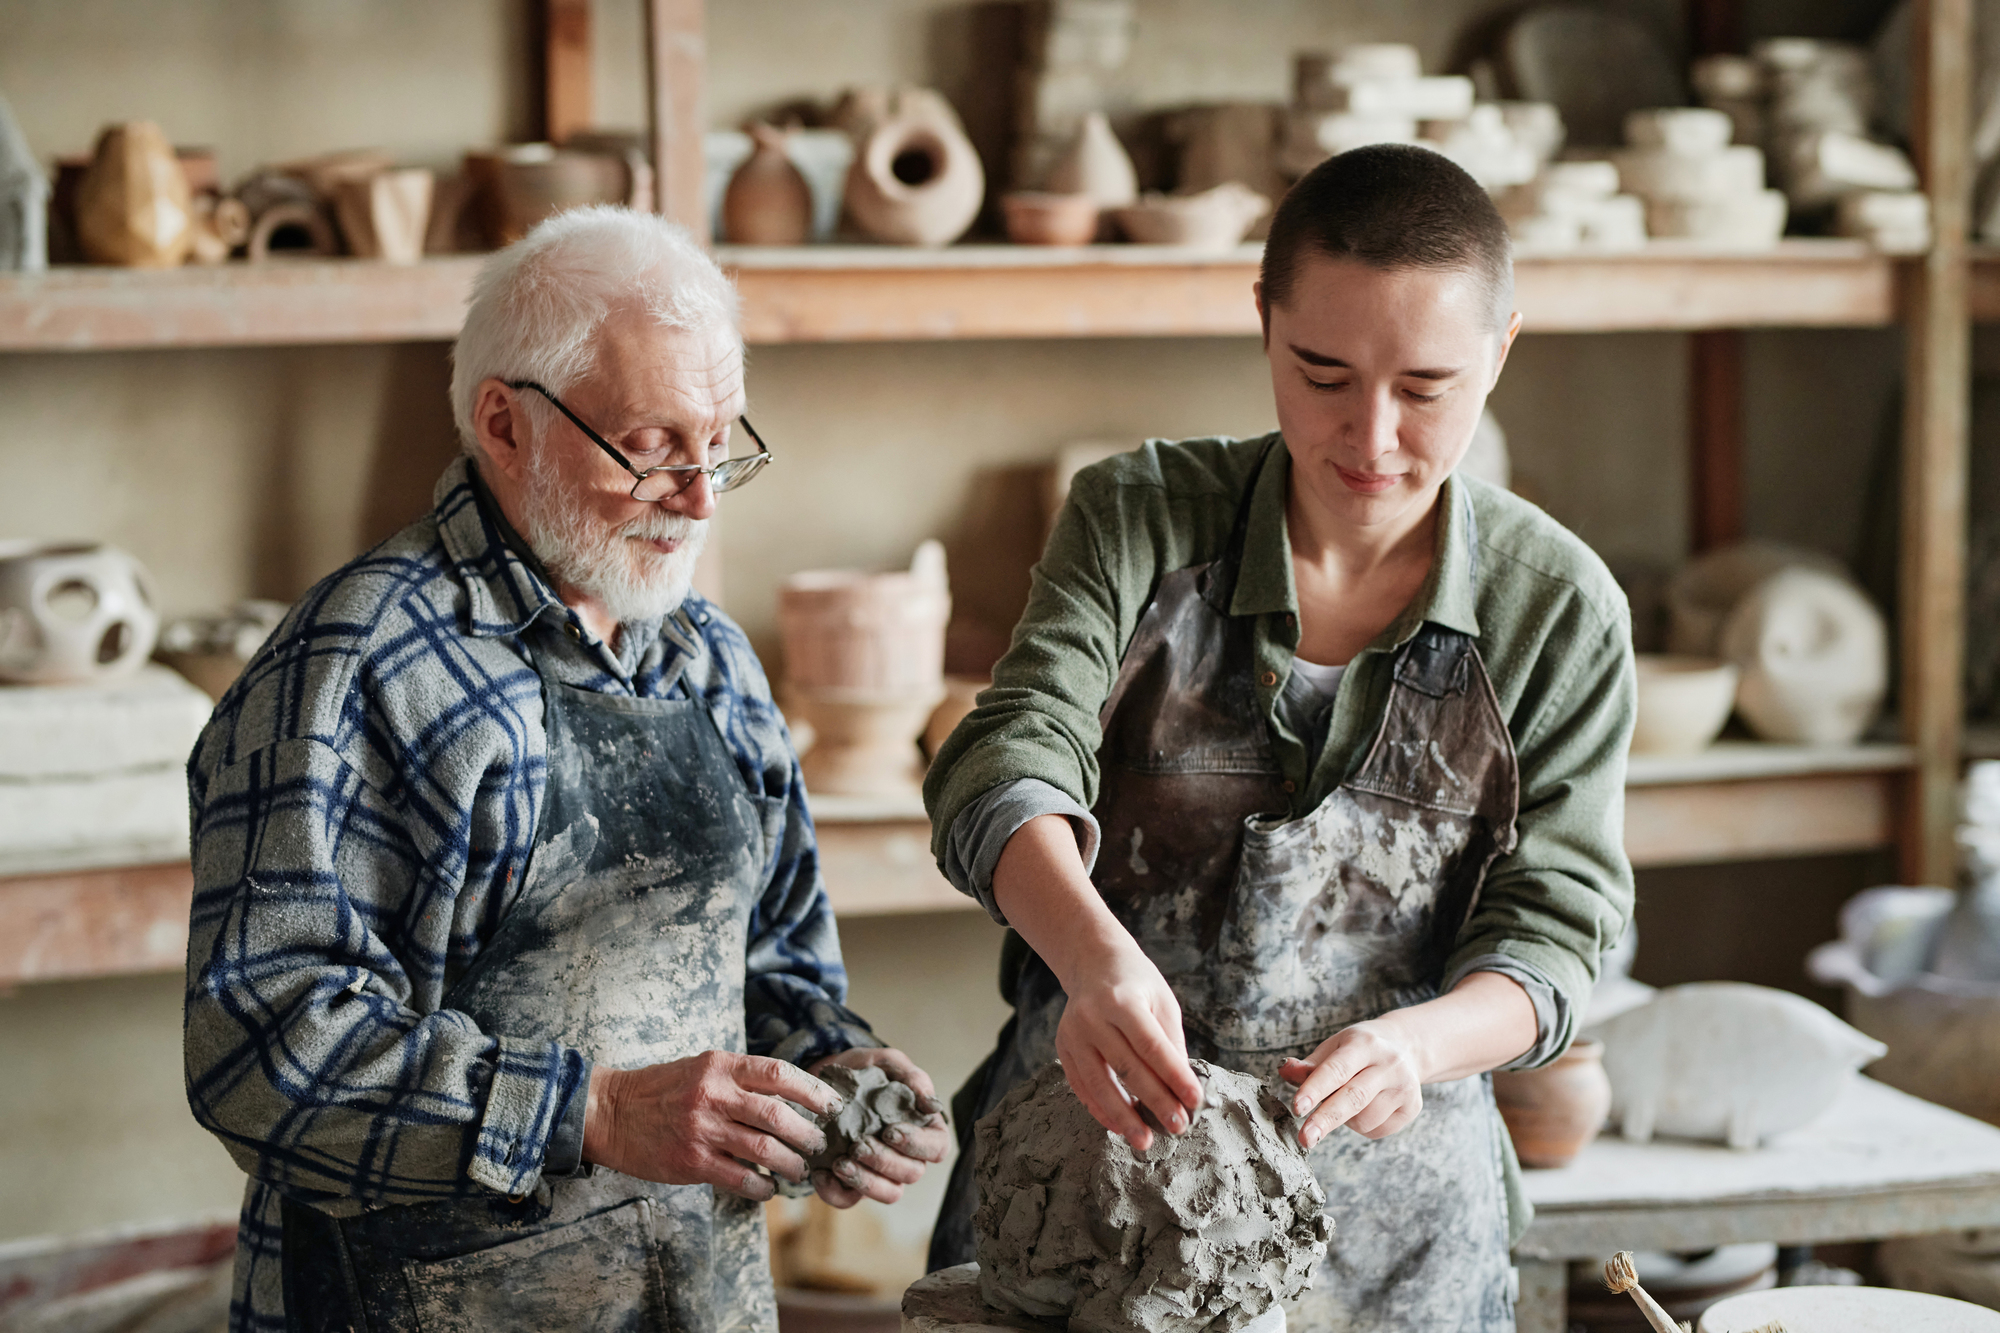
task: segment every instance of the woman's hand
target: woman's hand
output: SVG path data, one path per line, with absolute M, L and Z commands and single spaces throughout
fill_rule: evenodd
M 1100 1124 L 1125 1138 L 1135 1150 L 1144 1151 L 1151 1146 L 1154 1125 L 1179 1135 L 1187 1129 L 1191 1112 L 1199 1108 L 1202 1089 L 1187 1060 L 1179 1002 L 1153 962 L 1126 936 L 1075 967 L 1076 984 L 1065 983 L 1068 1000 L 1057 1032 L 1057 1051 L 1070 1086 Z M 1153 1126 L 1146 1123 L 1141 1107 L 1152 1116 Z
M 924 1126 L 889 1126 L 878 1138 L 865 1138 L 855 1145 L 852 1155 L 835 1161 L 830 1169 L 813 1172 L 812 1183 L 819 1197 L 837 1208 L 850 1208 L 864 1197 L 886 1204 L 898 1202 L 905 1187 L 919 1180 L 927 1166 L 944 1160 L 951 1139 L 931 1078 L 899 1050 L 880 1048 L 853 1048 L 815 1062 L 808 1071 L 816 1075 L 833 1066 L 853 1068 L 877 1066 L 918 1093 L 918 1106 L 931 1117 Z
M 1305 1117 L 1298 1140 L 1308 1149 L 1344 1123 L 1369 1139 L 1380 1139 L 1406 1128 L 1421 1111 L 1423 1084 L 1455 1080 L 1494 1069 L 1522 1055 L 1535 1043 L 1537 1030 L 1533 1004 L 1520 984 L 1498 972 L 1476 971 L 1467 975 L 1445 995 L 1342 1030 L 1320 1045 L 1307 1060 L 1287 1060 L 1279 1074 L 1299 1087 L 1293 1113 Z
M 1299 1133 L 1300 1146 L 1310 1149 L 1335 1128 L 1345 1124 L 1369 1139 L 1380 1139 L 1406 1128 L 1422 1110 L 1422 1074 L 1408 1039 L 1393 1026 L 1378 1020 L 1348 1027 L 1320 1045 L 1307 1060 L 1287 1060 L 1278 1072 L 1299 1088 L 1293 1102 L 1293 1113 L 1305 1117 Z

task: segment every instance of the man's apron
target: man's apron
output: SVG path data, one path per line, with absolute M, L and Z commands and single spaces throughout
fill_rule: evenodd
M 1491 861 L 1514 845 L 1519 778 L 1514 750 L 1478 651 L 1469 636 L 1426 623 L 1396 655 L 1385 717 L 1362 766 L 1305 818 L 1287 818 L 1288 800 L 1256 689 L 1252 617 L 1229 616 L 1247 521 L 1248 499 L 1223 558 L 1164 576 L 1124 655 L 1118 679 L 1101 713 L 1100 856 L 1092 878 L 1113 911 L 1162 972 L 1179 999 L 1190 1055 L 1264 1078 L 1345 1027 L 1437 996 L 1452 947 Z M 1423 1087 L 1423 1113 L 1402 1132 L 1374 1142 L 1343 1126 L 1310 1153 L 1337 1228 L 1313 1287 L 1289 1308 L 1294 1330 L 1507 1332 L 1513 1328 L 1501 1128 L 1486 1075 Z M 1017 1013 L 957 1107 L 960 1132 L 1053 1057 L 1065 995 L 1040 957 L 1018 948 L 1010 995 Z M 958 1160 L 932 1252 L 932 1267 L 974 1258 L 970 1153 Z
M 745 1046 L 743 985 L 748 926 L 768 848 L 784 815 L 781 800 L 752 796 L 703 703 L 690 698 L 642 699 L 576 689 L 543 675 L 549 783 L 526 881 L 490 940 L 444 1000 L 487 1032 L 564 1043 L 611 1067 L 632 1068 Z M 543 1180 L 532 1194 L 511 1198 L 483 1192 L 432 1204 L 386 1207 L 338 1220 L 288 1201 L 285 1206 L 284 1265 L 287 1319 L 293 1329 L 495 1333 L 502 1330 L 682 1331 L 776 1330 L 762 1206 L 700 1186 L 665 1186 L 593 1167 L 575 1178 Z

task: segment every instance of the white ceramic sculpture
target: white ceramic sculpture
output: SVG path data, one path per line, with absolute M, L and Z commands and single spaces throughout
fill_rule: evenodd
M 1721 730 L 1733 707 L 1738 687 L 1738 670 L 1734 665 L 1716 659 L 1640 653 L 1636 659 L 1638 693 L 1635 725 L 1631 746 L 1633 754 L 1693 754 L 1705 748 Z
M 1861 1067 L 1881 1057 L 1888 1049 L 1804 998 L 1777 989 L 1734 983 L 1700 983 L 1664 989 L 1647 1003 L 1596 1025 L 1591 1034 L 1606 1044 L 1604 1063 L 1613 1087 L 1612 1119 L 1629 1141 L 1647 1142 L 1657 1133 L 1751 1149 L 1769 1137 L 1809 1123 L 1833 1103 Z
M 1723 626 L 1732 611 L 1758 582 L 1795 565 L 1839 574 L 1841 565 L 1831 557 L 1808 549 L 1775 542 L 1753 541 L 1734 544 L 1704 554 L 1675 573 L 1667 586 L 1666 599 L 1669 614 L 1668 651 L 1677 655 L 1718 657 Z
M 46 175 L 20 131 L 4 98 L 0 98 L 0 271 L 40 272 L 47 268 L 46 222 L 50 189 Z
M 1858 587 L 1845 577 L 1807 568 L 1789 568 L 1758 583 L 1732 612 L 1722 631 L 1719 653 L 1742 671 L 1736 706 L 1753 731 L 1766 740 L 1813 745 L 1850 744 L 1859 739 L 1878 714 L 1888 686 L 1888 649 L 1885 619 Z
M 73 683 L 114 677 L 132 672 L 146 662 L 160 626 L 145 571 L 136 559 L 118 548 L 92 543 L 25 542 L 0 543 L 0 681 L 40 684 Z

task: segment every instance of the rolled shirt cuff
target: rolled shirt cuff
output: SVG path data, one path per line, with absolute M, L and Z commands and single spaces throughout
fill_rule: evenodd
M 520 1040 L 504 1036 L 497 1038 L 493 1074 L 468 1173 L 474 1182 L 510 1197 L 531 1192 L 544 1169 L 561 1105 L 561 1091 L 566 1081 L 573 1089 L 585 1062 L 580 1052 L 555 1042 Z
M 1498 1068 L 1507 1071 L 1535 1068 L 1551 1061 L 1566 1049 L 1573 1033 L 1573 1012 L 1568 999 L 1544 973 L 1518 959 L 1495 953 L 1476 957 L 1462 963 L 1447 977 L 1441 992 L 1448 992 L 1470 973 L 1481 971 L 1496 972 L 1521 985 L 1533 1005 L 1537 1028 L 1536 1041 L 1525 1053 Z
M 566 1177 L 578 1174 L 584 1167 L 582 1156 L 588 1100 L 588 1090 L 592 1066 L 588 1060 L 579 1060 L 574 1071 L 566 1064 L 564 1074 L 563 1101 L 556 1114 L 556 1123 L 544 1155 L 543 1176 Z
M 1100 841 L 1100 827 L 1090 812 L 1054 785 L 1036 778 L 1021 778 L 992 787 L 968 804 L 953 821 L 941 870 L 955 887 L 978 900 L 998 924 L 1008 924 L 993 897 L 992 876 L 1007 843 L 1025 823 L 1046 814 L 1060 814 L 1071 820 L 1086 872 L 1093 868 Z

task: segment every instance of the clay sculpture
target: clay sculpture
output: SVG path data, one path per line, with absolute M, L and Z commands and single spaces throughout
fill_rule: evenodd
M 1184 1135 L 1159 1134 L 1143 1154 L 1099 1125 L 1068 1086 L 1059 1064 L 1051 1063 L 1011 1094 L 975 1127 L 979 1292 L 987 1306 L 1004 1315 L 1066 1320 L 1070 1333 L 1235 1333 L 1307 1288 L 1332 1233 L 1322 1190 L 1308 1165 L 1283 1098 L 1253 1078 L 1195 1060 L 1191 1063 L 1204 1088 L 1204 1103 Z
M 50 183 L 38 160 L 34 156 L 18 126 L 4 97 L 0 97 L 0 271 L 40 272 L 46 269 L 48 261 L 46 222 L 49 209 Z
M 807 1181 L 798 1185 L 779 1180 L 779 1192 L 794 1198 L 812 1194 L 811 1174 L 831 1169 L 837 1160 L 851 1155 L 864 1139 L 877 1138 L 892 1125 L 922 1126 L 934 1122 L 935 1114 L 923 1107 L 918 1093 L 910 1086 L 893 1078 L 880 1066 L 856 1068 L 833 1066 L 816 1076 L 843 1098 L 842 1104 L 827 1116 L 806 1115 L 818 1125 L 826 1138 L 822 1151 L 806 1156 Z
M 0 543 L 0 681 L 39 684 L 79 683 L 129 674 L 144 665 L 157 637 L 159 618 L 148 589 L 148 576 L 134 557 L 114 547 L 92 543 Z
M 186 259 L 193 241 L 194 217 L 187 179 L 173 149 L 160 127 L 151 122 L 136 121 L 107 127 L 99 137 L 91 163 L 77 188 L 77 224 L 79 239 L 86 257 L 94 262 L 148 268 L 176 267 Z
M 1049 193 L 1086 195 L 1103 210 L 1131 205 L 1139 196 L 1135 166 L 1100 110 L 1085 114 L 1075 139 L 1052 167 L 1044 187 Z
M 1771 988 L 1735 983 L 1699 983 L 1665 989 L 1647 1003 L 1596 1025 L 1589 1034 L 1605 1044 L 1604 1065 L 1612 1087 L 1611 1117 L 1627 1140 L 1647 1143 L 1656 1133 L 1752 1149 L 1767 1138 L 1810 1122 L 1835 1101 L 1861 1067 L 1881 1057 L 1888 1049 L 1804 998 Z
M 854 99 L 857 152 L 848 176 L 845 198 L 849 218 L 868 237 L 891 244 L 941 246 L 957 239 L 972 224 L 984 200 L 984 169 L 954 110 L 942 94 L 930 89 L 903 89 L 880 99 Z
M 807 180 L 788 155 L 789 132 L 766 124 L 755 124 L 748 131 L 754 146 L 750 155 L 730 178 L 721 203 L 723 235 L 731 244 L 794 245 L 806 242 L 813 228 L 813 199 Z
M 350 252 L 359 257 L 378 258 L 397 264 L 414 264 L 422 257 L 435 187 L 434 173 L 424 168 L 385 170 L 362 178 L 336 181 L 331 192 L 338 221 Z
M 1862 591 L 1845 576 L 1807 568 L 1789 568 L 1758 583 L 1732 611 L 1721 633 L 1720 652 L 1743 672 L 1736 707 L 1753 730 L 1766 740 L 1815 745 L 1849 744 L 1859 739 L 1876 717 L 1889 685 L 1886 621 Z

